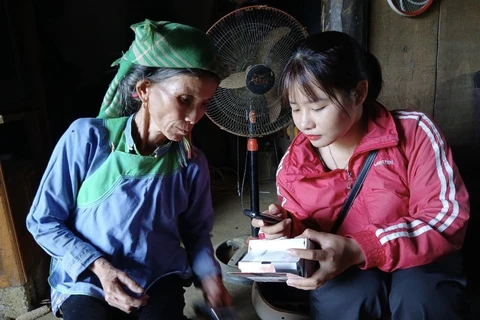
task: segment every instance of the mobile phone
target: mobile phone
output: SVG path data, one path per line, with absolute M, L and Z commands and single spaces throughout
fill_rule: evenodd
M 253 219 L 260 219 L 269 224 L 275 224 L 281 221 L 281 218 L 263 213 L 262 213 L 247 209 L 244 209 L 243 212 L 245 215 Z

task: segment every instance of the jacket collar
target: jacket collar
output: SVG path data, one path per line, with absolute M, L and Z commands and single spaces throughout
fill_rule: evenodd
M 354 155 L 372 150 L 395 146 L 399 144 L 399 136 L 394 119 L 390 111 L 385 108 L 380 102 L 374 102 L 369 105 L 367 109 L 368 115 L 368 128 L 366 133 L 354 152 Z

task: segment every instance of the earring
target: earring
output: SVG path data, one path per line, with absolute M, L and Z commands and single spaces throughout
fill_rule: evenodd
M 189 116 L 186 116 L 184 120 L 186 122 L 191 123 L 189 124 L 194 124 L 194 120 L 191 120 Z

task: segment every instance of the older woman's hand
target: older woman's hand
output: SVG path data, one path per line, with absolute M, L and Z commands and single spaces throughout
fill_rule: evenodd
M 202 289 L 206 303 L 212 307 L 223 307 L 232 306 L 232 298 L 230 294 L 227 289 L 226 289 L 220 276 L 213 276 L 202 279 Z
M 92 264 L 90 268 L 98 277 L 105 293 L 105 299 L 108 304 L 121 310 L 127 313 L 131 313 L 133 310 L 146 305 L 149 299 L 148 295 L 144 294 L 144 289 L 140 286 L 130 277 L 124 272 L 115 268 L 110 262 L 103 258 L 99 258 Z M 123 289 L 125 287 L 133 292 L 142 295 L 138 298 L 135 298 L 127 294 Z
M 262 214 L 269 215 L 277 218 L 280 222 L 273 224 L 269 224 L 262 220 L 254 218 L 251 223 L 252 226 L 260 229 L 259 235 L 262 235 L 262 238 L 270 239 L 274 239 L 282 237 L 291 237 L 291 226 L 292 220 L 288 216 L 286 210 L 277 204 L 270 204 L 267 211 L 262 212 Z
M 319 245 L 321 249 L 312 250 L 310 249 L 289 249 L 288 252 L 300 258 L 318 261 L 319 267 L 314 274 L 308 278 L 304 278 L 293 275 L 286 281 L 288 285 L 300 289 L 309 290 L 313 290 L 321 286 L 330 279 L 336 276 L 352 266 L 363 263 L 365 259 L 363 252 L 355 240 L 343 236 L 306 229 L 299 237 L 307 238 Z

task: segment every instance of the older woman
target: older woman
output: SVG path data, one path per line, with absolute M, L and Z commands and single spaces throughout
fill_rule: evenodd
M 183 319 L 184 287 L 197 280 L 208 303 L 214 307 L 230 305 L 232 300 L 221 279 L 221 270 L 215 258 L 209 235 L 213 225 L 213 217 L 207 160 L 201 151 L 193 148 L 190 142 L 191 130 L 203 115 L 222 77 L 222 70 L 216 60 L 216 51 L 208 36 L 199 30 L 179 23 L 146 21 L 131 26 L 137 36 L 129 49 L 115 64 L 119 64 L 119 69 L 107 92 L 98 118 L 85 118 L 74 121 L 56 145 L 27 218 L 27 226 L 37 242 L 52 258 L 50 277 L 52 308 L 56 315 L 68 319 Z

